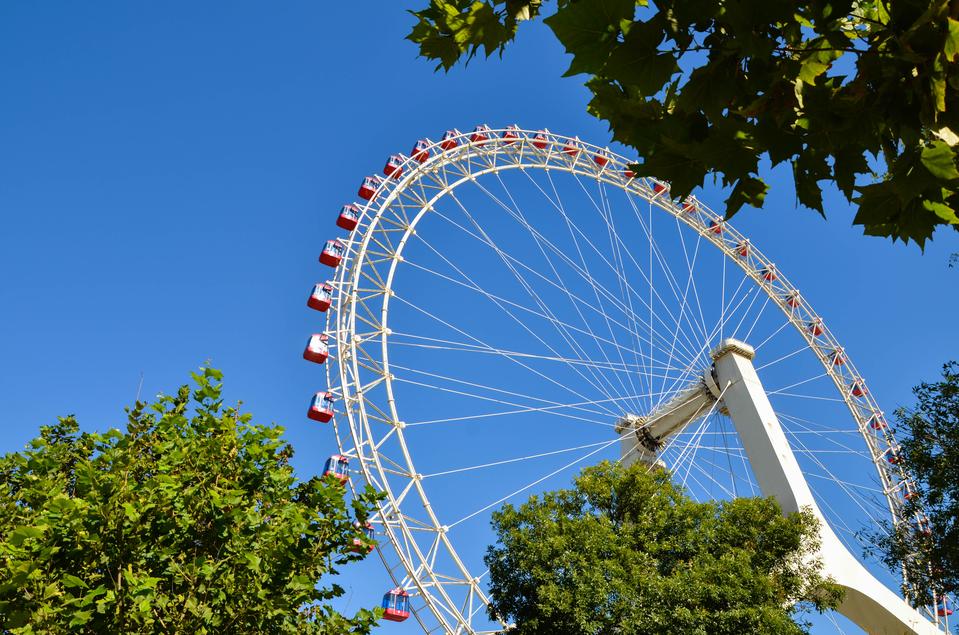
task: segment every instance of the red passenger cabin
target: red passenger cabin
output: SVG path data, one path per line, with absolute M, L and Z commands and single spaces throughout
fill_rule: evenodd
M 689 196 L 684 202 L 681 210 L 685 213 L 690 213 L 696 211 L 698 206 L 698 203 L 695 198 Z
M 736 251 L 739 256 L 744 258 L 748 256 L 749 252 L 749 240 L 745 240 L 740 243 L 736 246 Z
M 386 176 L 399 179 L 403 172 L 403 164 L 406 160 L 405 156 L 401 154 L 394 154 L 389 157 L 384 167 L 384 173 Z
M 328 340 L 328 336 L 324 333 L 311 335 L 303 354 L 304 359 L 320 364 L 324 363 L 329 355 Z
M 575 137 L 574 139 L 564 144 L 562 151 L 565 154 L 572 157 L 577 157 L 581 150 L 580 147 L 580 141 L 578 137 Z
M 862 397 L 868 394 L 868 390 L 863 382 L 861 380 L 851 383 L 850 390 L 851 394 L 855 397 Z
M 798 291 L 793 291 L 784 298 L 785 303 L 792 308 L 797 308 L 801 302 L 800 295 Z
M 347 204 L 342 207 L 336 222 L 336 225 L 348 231 L 351 231 L 356 228 L 359 220 L 360 212 L 359 208 L 353 204 Z
M 776 280 L 778 276 L 777 275 L 775 266 L 770 264 L 764 267 L 759 271 L 765 281 L 771 282 Z
M 321 312 L 325 312 L 330 308 L 332 301 L 333 286 L 328 282 L 323 283 L 316 283 L 306 305 L 311 308 Z
M 709 231 L 713 233 L 718 235 L 723 233 L 723 225 L 721 220 L 711 220 L 708 224 Z
M 593 157 L 594 162 L 601 167 L 605 167 L 609 161 L 609 159 L 606 155 L 598 154 Z
M 354 524 L 354 528 L 363 533 L 366 539 L 356 538 L 353 539 L 350 551 L 357 553 L 369 553 L 373 551 L 376 546 L 372 543 L 375 539 L 375 531 L 372 524 L 368 522 L 364 523 L 357 521 Z
M 345 245 L 337 239 L 327 241 L 319 258 L 320 262 L 331 267 L 335 267 L 339 265 L 345 253 Z
M 414 145 L 411 152 L 411 157 L 420 163 L 425 162 L 429 157 L 429 148 L 432 143 L 429 139 L 424 138 L 417 141 Z
M 334 395 L 330 392 L 317 392 L 312 399 L 310 407 L 308 411 L 308 418 L 324 423 L 328 422 L 333 418 L 334 412 Z
M 383 598 L 381 605 L 384 611 L 383 618 L 390 621 L 401 622 L 407 619 L 410 615 L 409 594 L 401 588 L 396 588 L 386 593 Z
M 823 334 L 824 330 L 823 324 L 821 319 L 817 318 L 808 324 L 808 330 L 812 335 L 817 337 Z
M 382 182 L 379 176 L 375 175 L 371 175 L 364 178 L 364 179 L 358 191 L 358 195 L 365 200 L 369 201 L 374 197 L 377 189 Z
M 541 150 L 546 148 L 548 144 L 548 129 L 542 129 L 536 133 L 533 137 L 532 145 L 536 148 Z
M 341 455 L 333 455 L 327 459 L 324 468 L 323 476 L 332 476 L 344 484 L 349 480 L 349 462 L 348 458 Z
M 831 357 L 833 365 L 838 366 L 845 364 L 845 359 L 843 350 L 841 348 L 833 351 Z
M 654 182 L 653 189 L 654 195 L 658 195 L 665 192 L 669 191 L 669 185 L 664 183 Z
M 508 125 L 502 135 L 502 139 L 503 139 L 505 143 L 510 144 L 515 142 L 520 138 L 519 129 L 518 125 Z
M 623 170 L 623 174 L 625 178 L 630 179 L 634 178 L 635 174 L 633 170 L 627 168 Z
M 878 413 L 874 413 L 870 419 L 870 426 L 875 430 L 880 430 L 886 428 L 887 424 L 883 415 L 877 412 Z
M 948 607 L 947 598 L 946 596 L 941 596 L 941 604 L 937 602 L 937 615 L 941 617 L 951 616 L 954 612 Z
M 461 132 L 454 128 L 446 131 L 439 145 L 445 150 L 450 150 L 458 146 L 457 138 L 461 135 Z
M 490 128 L 484 124 L 476 126 L 476 127 L 470 137 L 470 141 L 474 143 L 483 143 L 489 140 L 492 135 Z

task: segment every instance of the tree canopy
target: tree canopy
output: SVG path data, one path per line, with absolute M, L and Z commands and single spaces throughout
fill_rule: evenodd
M 888 564 L 895 567 L 905 566 L 910 581 L 917 593 L 913 599 L 918 604 L 931 605 L 936 595 L 959 592 L 959 362 L 948 362 L 943 368 L 941 381 L 920 384 L 913 389 L 918 402 L 911 408 L 901 408 L 896 411 L 897 436 L 901 441 L 901 457 L 912 482 L 915 495 L 907 497 L 902 515 L 910 521 L 876 537 Z
M 794 619 L 800 610 L 834 608 L 842 598 L 838 586 L 820 576 L 821 565 L 811 558 L 817 546 L 817 520 L 805 512 L 784 517 L 773 499 L 739 498 L 725 502 L 696 503 L 687 497 L 664 470 L 651 473 L 641 463 L 629 468 L 605 463 L 583 470 L 573 488 L 534 496 L 517 509 L 509 504 L 492 516 L 498 543 L 489 548 L 485 559 L 490 571 L 490 613 L 515 622 L 517 635 L 563 634 L 678 635 L 707 633 L 737 635 L 744 633 L 779 635 L 808 633 L 808 625 Z
M 281 439 L 282 428 L 252 424 L 250 415 L 223 404 L 219 370 L 204 368 L 194 376 L 194 390 L 186 386 L 148 406 L 139 402 L 128 412 L 125 432 L 81 433 L 73 416 L 44 427 L 24 451 L 0 457 L 0 630 L 7 633 L 72 632 L 106 633 L 175 632 L 208 633 L 368 633 L 377 613 L 363 609 L 350 618 L 337 613 L 328 602 L 344 591 L 334 583 L 318 587 L 321 577 L 336 573 L 337 567 L 364 556 L 350 551 L 354 539 L 366 540 L 353 521 L 365 521 L 377 497 L 370 489 L 353 500 L 350 514 L 343 487 L 331 477 L 297 481 L 289 462 L 293 449 Z
M 731 188 L 726 213 L 730 217 L 744 205 L 762 207 L 768 188 L 764 165 L 790 164 L 798 203 L 824 214 L 820 183 L 830 183 L 859 208 L 854 220 L 866 233 L 923 244 L 943 224 L 959 231 L 959 174 L 956 150 L 959 139 L 959 4 L 945 0 L 820 0 L 771 2 L 767 0 L 662 0 L 653 4 L 643 0 L 430 0 L 429 6 L 413 12 L 418 20 L 407 38 L 418 44 L 421 54 L 449 70 L 459 59 L 502 51 L 515 38 L 520 23 L 551 11 L 544 21 L 573 58 L 566 75 L 586 75 L 591 97 L 588 112 L 608 123 L 614 139 L 635 149 L 641 159 L 635 173 L 671 181 L 673 195 L 683 198 L 712 175 Z

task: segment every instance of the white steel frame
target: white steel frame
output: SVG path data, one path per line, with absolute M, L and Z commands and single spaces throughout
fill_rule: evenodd
M 803 299 L 794 307 L 788 299 L 801 297 L 780 271 L 771 281 L 762 274 L 774 264 L 751 244 L 743 257 L 738 247 L 749 242 L 718 214 L 694 199 L 678 202 L 653 187 L 669 186 L 649 178 L 631 178 L 624 173 L 630 161 L 608 149 L 581 142 L 578 138 L 546 133 L 544 149 L 533 146 L 533 137 L 541 131 L 512 130 L 519 138 L 502 139 L 505 129 L 493 129 L 485 142 L 470 142 L 470 132 L 459 135 L 456 147 L 447 150 L 432 142 L 426 162 L 406 159 L 400 179 L 383 177 L 373 199 L 362 208 L 358 227 L 341 241 L 346 245 L 344 259 L 333 274 L 334 302 L 327 316 L 327 333 L 331 336 L 330 358 L 326 366 L 328 385 L 339 401 L 334 426 L 340 453 L 350 458 L 365 482 L 385 493 L 378 520 L 385 540 L 378 550 L 395 584 L 412 591 L 413 614 L 427 632 L 488 633 L 500 631 L 476 630 L 472 624 L 488 603 L 481 580 L 471 576 L 449 539 L 447 529 L 433 511 L 404 438 L 405 425 L 395 402 L 389 356 L 389 314 L 392 284 L 405 247 L 422 218 L 441 200 L 461 185 L 482 176 L 508 170 L 553 170 L 591 178 L 632 194 L 678 219 L 720 250 L 766 293 L 816 354 L 849 409 L 874 464 L 894 524 L 909 522 L 924 528 L 928 521 L 923 517 L 903 518 L 903 503 L 912 486 L 901 466 L 886 461 L 899 451 L 889 428 L 869 425 L 883 416 L 872 395 L 853 396 L 849 386 L 865 383 L 826 326 L 816 335 L 807 326 L 821 319 Z M 433 566 L 440 554 L 456 563 L 457 575 L 435 573 Z M 379 451 L 387 441 L 399 443 L 399 456 L 389 457 Z M 367 397 L 375 391 L 385 408 Z M 609 162 L 600 166 L 593 157 L 605 157 Z M 563 151 L 569 146 L 580 149 L 575 155 Z M 718 223 L 721 234 L 709 229 Z M 416 536 L 430 535 L 425 543 Z M 397 477 L 405 484 L 395 488 Z M 844 363 L 833 363 L 838 355 Z

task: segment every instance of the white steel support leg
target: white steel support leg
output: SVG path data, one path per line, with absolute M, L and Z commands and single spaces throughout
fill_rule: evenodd
M 726 341 L 714 353 L 715 377 L 723 395 L 723 403 L 734 424 L 763 496 L 775 497 L 786 514 L 810 507 L 820 521 L 821 550 L 819 555 L 824 565 L 824 572 L 845 589 L 845 597 L 838 611 L 872 635 L 899 635 L 908 634 L 929 635 L 942 634 L 940 630 L 872 576 L 858 560 L 847 550 L 826 522 L 813 497 L 752 363 L 753 350 L 745 344 Z

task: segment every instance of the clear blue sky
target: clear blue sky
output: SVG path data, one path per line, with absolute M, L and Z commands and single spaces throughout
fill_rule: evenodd
M 206 359 L 225 371 L 228 398 L 241 398 L 260 419 L 284 424 L 297 451 L 296 468 L 305 477 L 317 471 L 333 439 L 303 417 L 309 395 L 317 389 L 315 370 L 298 357 L 317 319 L 304 305 L 309 288 L 322 274 L 315 260 L 338 208 L 366 173 L 379 171 L 387 154 L 407 150 L 416 138 L 483 123 L 552 129 L 604 145 L 610 139 L 605 126 L 585 113 L 587 95 L 578 78 L 560 78 L 566 63 L 561 49 L 543 27 L 530 27 L 504 60 L 476 61 L 449 74 L 436 74 L 403 37 L 412 23 L 401 2 L 37 3 L 20 0 L 0 3 L 0 313 L 0 413 L 4 429 L 0 452 L 16 451 L 56 416 L 74 412 L 87 429 L 122 425 L 122 408 L 133 401 L 142 372 L 144 396 L 172 390 Z M 850 224 L 853 213 L 832 190 L 826 193 L 829 221 L 797 208 L 787 172 L 778 171 L 765 211 L 744 211 L 735 221 L 802 289 L 840 338 L 886 411 L 909 401 L 912 384 L 935 377 L 943 361 L 959 357 L 957 327 L 959 270 L 946 268 L 948 253 L 959 250 L 955 232 L 940 232 L 924 255 L 916 248 L 864 236 Z M 348 577 L 352 606 L 375 603 L 382 589 Z M 699 196 L 719 210 L 723 195 L 709 188 Z M 361 565 L 367 579 L 387 579 L 373 564 Z M 406 625 L 384 627 L 383 632 L 414 632 Z

